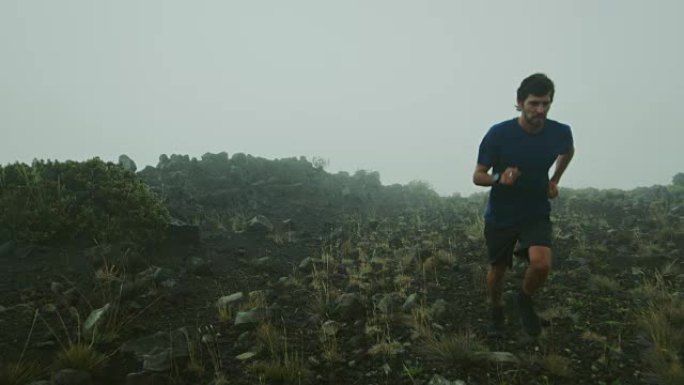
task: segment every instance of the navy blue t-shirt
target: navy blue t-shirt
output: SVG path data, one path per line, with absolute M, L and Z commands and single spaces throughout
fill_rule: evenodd
M 569 126 L 547 118 L 541 132 L 533 134 L 527 132 L 518 124 L 518 119 L 514 118 L 497 124 L 490 128 L 480 144 L 478 158 L 478 164 L 492 167 L 494 173 L 503 173 L 507 167 L 517 166 L 521 174 L 513 186 L 497 184 L 491 188 L 485 214 L 486 222 L 500 228 L 519 224 L 531 220 L 548 217 L 550 213 L 550 205 L 547 195 L 549 179 L 549 169 L 554 163 L 558 155 L 568 153 L 573 146 L 573 137 Z

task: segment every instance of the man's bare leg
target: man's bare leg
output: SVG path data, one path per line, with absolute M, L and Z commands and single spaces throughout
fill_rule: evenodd
M 521 290 L 518 296 L 518 303 L 523 325 L 528 334 L 532 336 L 537 336 L 541 331 L 541 323 L 533 305 L 533 301 L 531 297 L 546 280 L 550 271 L 551 257 L 551 248 L 544 246 L 531 246 L 528 251 L 529 259 L 530 263 L 526 271 Z
M 545 246 L 531 246 L 528 251 L 529 255 L 529 265 L 526 271 L 522 287 L 523 292 L 528 295 L 533 295 L 537 290 L 547 279 L 551 265 L 552 253 L 550 248 Z
M 491 314 L 492 318 L 488 333 L 490 337 L 497 338 L 502 337 L 502 331 L 504 324 L 504 315 L 502 299 L 503 291 L 503 281 L 507 267 L 506 263 L 501 263 L 497 264 L 491 264 L 487 274 L 487 285 L 488 293 L 491 305 Z
M 504 277 L 508 267 L 505 263 L 501 263 L 497 264 L 490 264 L 490 266 L 487 275 L 487 286 L 489 298 L 492 306 L 502 306 L 503 285 Z

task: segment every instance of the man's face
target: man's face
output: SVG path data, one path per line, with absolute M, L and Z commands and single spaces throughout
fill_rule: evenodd
M 551 106 L 551 96 L 548 94 L 544 96 L 538 96 L 530 95 L 523 101 L 518 101 L 518 106 L 522 112 L 522 116 L 526 123 L 532 128 L 539 128 L 543 127 L 547 114 Z

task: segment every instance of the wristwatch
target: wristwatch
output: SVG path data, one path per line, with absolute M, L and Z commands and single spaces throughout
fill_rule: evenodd
M 494 185 L 498 184 L 500 180 L 500 176 L 502 176 L 498 173 L 494 173 L 493 175 L 492 173 L 492 184 Z

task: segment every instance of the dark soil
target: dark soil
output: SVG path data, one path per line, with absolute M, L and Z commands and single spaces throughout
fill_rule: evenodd
M 387 320 L 390 338 L 404 345 L 402 353 L 372 355 L 367 352 L 379 340 L 363 333 L 372 320 L 375 310 L 370 300 L 362 304 L 364 316 L 347 320 L 333 312 L 314 313 L 312 303 L 315 296 L 307 272 L 296 268 L 305 257 L 319 258 L 328 249 L 334 254 L 362 260 L 354 250 L 391 258 L 400 247 L 379 238 L 373 239 L 373 230 L 362 236 L 341 232 L 331 237 L 327 230 L 319 234 L 299 234 L 294 242 L 277 243 L 263 234 L 222 232 L 204 233 L 200 245 L 168 244 L 156 250 L 140 252 L 137 271 L 149 266 L 169 267 L 176 276 L 177 286 L 141 294 L 132 301 L 122 301 L 122 312 L 133 316 L 110 341 L 96 343 L 96 349 L 111 356 L 106 367 L 95 375 L 98 384 L 124 384 L 128 373 L 142 371 L 141 362 L 117 351 L 124 341 L 185 326 L 192 332 L 211 324 L 218 334 L 221 368 L 230 384 L 262 384 L 252 362 L 269 362 L 267 353 L 261 352 L 251 361 L 241 362 L 235 358 L 255 343 L 242 343 L 242 334 L 256 328 L 220 320 L 215 304 L 221 295 L 267 289 L 267 300 L 273 311 L 272 324 L 287 337 L 290 355 L 300 355 L 311 374 L 310 384 L 425 384 L 435 374 L 470 384 L 638 384 L 644 382 L 643 339 L 635 320 L 641 304 L 630 292 L 640 281 L 631 272 L 618 269 L 608 275 L 618 287 L 590 285 L 590 276 L 603 274 L 592 266 L 574 265 L 567 260 L 573 244 L 561 245 L 556 249 L 557 263 L 550 279 L 537 297 L 537 306 L 550 323 L 539 339 L 531 339 L 522 332 L 513 306 L 508 306 L 506 337 L 501 340 L 482 340 L 487 351 L 511 352 L 523 362 L 516 365 L 462 361 L 447 363 L 421 353 L 417 341 L 411 338 L 412 328 L 400 310 Z M 56 354 L 69 338 L 76 339 L 78 325 L 69 312 L 69 305 L 79 310 L 83 322 L 89 311 L 102 305 L 94 281 L 96 266 L 81 248 L 37 247 L 19 244 L 13 254 L 0 258 L 0 304 L 5 308 L 0 314 L 0 361 L 16 362 L 27 342 L 25 359 L 38 361 L 46 369 L 40 378 L 48 378 Z M 447 303 L 447 313 L 433 323 L 439 324 L 440 334 L 455 334 L 469 329 L 479 336 L 484 336 L 489 313 L 483 282 L 485 262 L 480 243 L 462 240 L 459 247 L 444 243 L 431 246 L 432 251 L 444 250 L 454 257 L 453 262 L 440 264 L 423 275 L 417 269 L 406 267 L 413 282 L 409 292 L 421 292 L 426 303 L 431 304 L 440 298 Z M 341 322 L 339 361 L 328 362 L 323 359 L 319 325 L 329 319 Z M 162 374 L 163 382 L 183 384 L 210 383 L 214 371 L 205 353 L 205 373 L 197 374 L 185 369 L 183 361 L 171 372 Z M 369 290 L 384 293 L 395 291 L 394 275 L 376 271 Z M 520 282 L 524 267 L 520 265 L 509 275 L 506 286 L 508 305 Z M 338 275 L 331 275 L 330 284 L 343 292 L 351 290 L 347 284 L 350 272 L 341 268 Z M 80 293 L 71 304 L 52 291 L 53 281 Z M 187 267 L 194 256 L 209 261 L 210 271 L 197 275 Z M 282 287 L 278 280 L 287 276 L 299 278 L 305 284 Z M 402 242 L 405 250 L 427 238 L 418 234 Z M 343 251 L 342 240 L 351 240 L 352 252 Z M 262 267 L 254 261 L 269 256 L 268 264 Z M 556 367 L 547 362 L 559 356 Z M 41 309 L 34 323 L 35 309 Z

